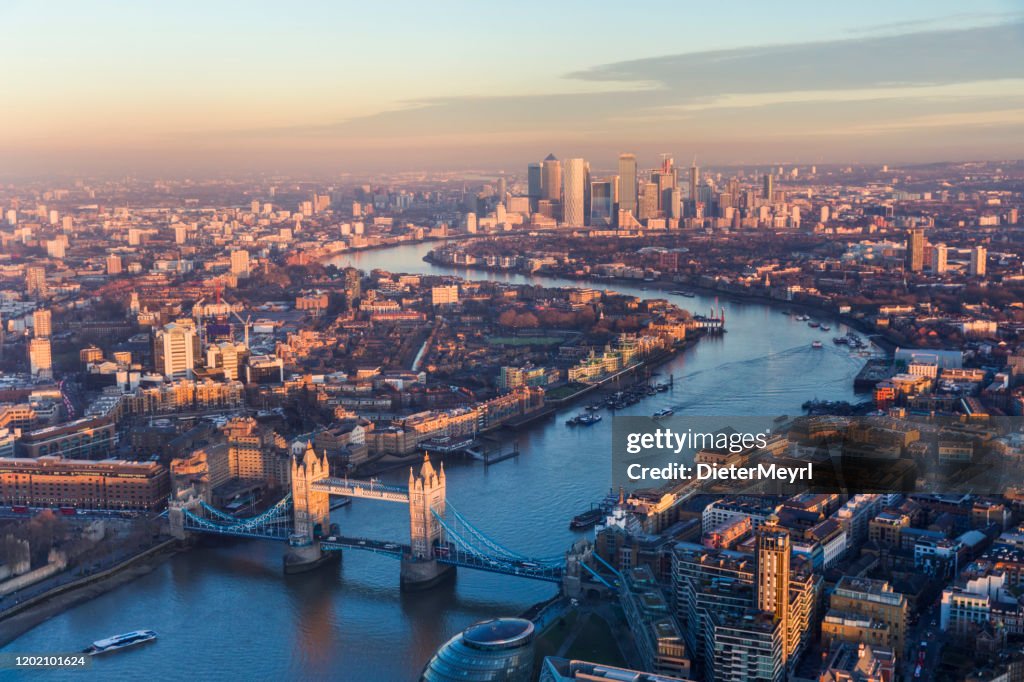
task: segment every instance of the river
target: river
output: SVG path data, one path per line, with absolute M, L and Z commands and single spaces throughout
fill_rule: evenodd
M 50 619 L 2 649 L 27 654 L 77 651 L 95 639 L 134 629 L 151 628 L 160 633 L 157 642 L 96 660 L 92 670 L 106 679 L 299 679 L 414 680 L 436 647 L 477 619 L 516 614 L 555 593 L 554 585 L 462 569 L 453 584 L 422 593 L 404 594 L 398 590 L 398 561 L 352 550 L 345 553 L 340 569 L 286 577 L 281 572 L 282 547 L 275 543 L 241 541 L 228 546 L 198 549 L 179 555 L 144 577 Z M 769 305 L 725 301 L 729 334 L 705 339 L 658 370 L 675 376 L 674 390 L 644 400 L 620 414 L 648 415 L 666 406 L 688 415 L 770 415 L 799 413 L 801 403 L 810 398 L 852 400 L 852 381 L 864 360 L 832 345 L 831 336 L 848 331 L 831 319 L 832 333 L 809 328 Z M 609 491 L 610 418 L 588 428 L 566 428 L 563 420 L 580 409 L 570 405 L 554 418 L 517 433 L 521 456 L 486 468 L 479 462 L 447 465 L 448 501 L 487 534 L 511 548 L 537 556 L 557 555 L 578 535 L 567 529 L 569 519 Z M 393 272 L 458 274 L 467 278 L 569 286 L 593 286 L 582 282 L 434 266 L 421 259 L 433 245 L 419 244 L 338 256 L 332 262 L 364 269 L 384 268 Z M 408 521 L 406 507 L 356 499 L 350 506 L 332 512 L 344 534 L 407 541 Z M 668 296 L 683 307 L 706 313 L 714 303 L 714 298 Z M 615 283 L 606 288 L 649 298 L 668 294 Z M 407 472 L 384 477 L 404 483 Z M 824 341 L 824 349 L 810 348 L 815 339 Z

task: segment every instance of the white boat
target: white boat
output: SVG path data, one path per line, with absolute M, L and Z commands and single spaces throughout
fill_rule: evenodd
M 811 347 L 814 349 L 819 349 L 823 348 L 823 344 L 819 341 L 816 340 L 812 342 Z
M 654 413 L 652 416 L 655 419 L 659 419 L 670 416 L 674 414 L 674 410 L 670 408 L 665 408 Z
M 150 630 L 138 630 L 95 641 L 91 646 L 83 650 L 83 653 L 92 656 L 138 645 L 155 640 L 157 637 L 157 632 Z

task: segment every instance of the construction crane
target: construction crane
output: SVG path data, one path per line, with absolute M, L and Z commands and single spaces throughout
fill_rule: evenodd
M 238 312 L 232 309 L 231 312 L 243 325 L 244 331 L 244 343 L 247 349 L 249 348 L 249 337 L 252 318 L 251 313 L 244 321 L 238 313 Z
M 200 341 L 201 346 L 205 345 L 205 336 L 202 321 L 202 304 L 206 299 L 205 295 L 193 304 L 192 312 L 192 316 L 195 322 Z

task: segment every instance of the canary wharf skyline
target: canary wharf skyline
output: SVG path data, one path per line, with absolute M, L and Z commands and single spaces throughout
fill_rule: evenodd
M 667 151 L 717 164 L 903 162 L 1024 157 L 1024 16 L 1013 2 L 977 2 L 968 14 L 961 3 L 868 3 L 822 9 L 811 3 L 710 7 L 660 2 L 640 13 L 619 5 L 518 3 L 514 8 L 451 3 L 440 8 L 393 2 L 386 10 L 363 5 L 311 3 L 297 9 L 257 3 L 179 4 L 144 9 L 121 3 L 7 3 L 0 11 L 7 30 L 0 57 L 9 67 L 1 77 L 6 124 L 0 130 L 0 159 L 9 174 L 38 172 L 267 171 L 360 171 L 453 168 L 517 168 L 553 149 L 560 156 L 584 156 L 609 167 L 619 151 L 630 150 L 643 157 Z

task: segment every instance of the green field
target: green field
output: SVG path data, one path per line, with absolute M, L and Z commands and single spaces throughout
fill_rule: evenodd
M 595 615 L 590 615 L 584 625 L 564 656 L 569 659 L 590 661 L 615 666 L 622 666 L 626 663 L 622 658 L 619 648 L 614 635 L 606 622 Z
M 587 387 L 585 384 L 573 383 L 571 384 L 567 384 L 548 391 L 547 392 L 546 396 L 548 400 L 559 400 L 570 396 Z

